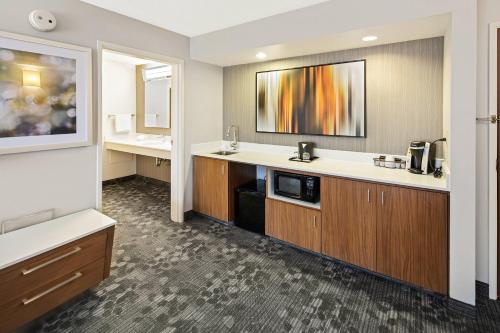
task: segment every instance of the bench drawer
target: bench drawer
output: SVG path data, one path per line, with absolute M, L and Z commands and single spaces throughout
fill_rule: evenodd
M 40 255 L 0 271 L 0 305 L 4 304 L 18 297 L 20 293 L 25 294 L 37 289 L 70 273 L 98 259 L 106 257 L 106 250 L 107 232 L 105 230 L 89 236 L 88 236 Z
M 81 268 L 69 273 L 33 290 L 18 297 L 2 305 L 0 313 L 0 332 L 9 332 L 24 323 L 35 318 L 60 305 L 84 291 L 90 288 L 97 286 L 103 279 L 105 258 L 101 258 Z

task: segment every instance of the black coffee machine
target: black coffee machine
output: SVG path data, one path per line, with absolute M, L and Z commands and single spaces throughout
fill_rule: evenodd
M 431 152 L 431 143 L 424 141 L 412 141 L 408 149 L 407 154 L 407 170 L 412 173 L 419 174 L 426 174 L 430 171 L 429 164 L 433 158 L 430 156 Z
M 313 157 L 314 143 L 312 142 L 300 142 L 298 143 L 299 155 L 299 159 L 309 161 L 307 160 L 312 160 L 314 156 Z

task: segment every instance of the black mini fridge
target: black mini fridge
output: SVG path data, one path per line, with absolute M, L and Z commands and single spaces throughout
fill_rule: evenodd
M 243 185 L 236 189 L 235 212 L 235 219 L 234 224 L 239 227 L 263 235 L 265 234 L 265 208 L 266 186 L 265 180 L 256 180 Z

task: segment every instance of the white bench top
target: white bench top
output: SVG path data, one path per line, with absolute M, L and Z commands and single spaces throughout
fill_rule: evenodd
M 116 221 L 93 209 L 88 209 L 31 226 L 1 235 L 0 236 L 0 269 L 3 269 L 76 240 L 105 229 L 116 224 Z

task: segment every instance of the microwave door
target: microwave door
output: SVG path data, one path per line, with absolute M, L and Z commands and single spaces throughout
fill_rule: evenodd
M 275 193 L 292 198 L 300 199 L 302 194 L 301 183 L 301 179 L 298 177 L 293 177 L 280 175 L 278 178 L 277 190 L 275 190 Z

